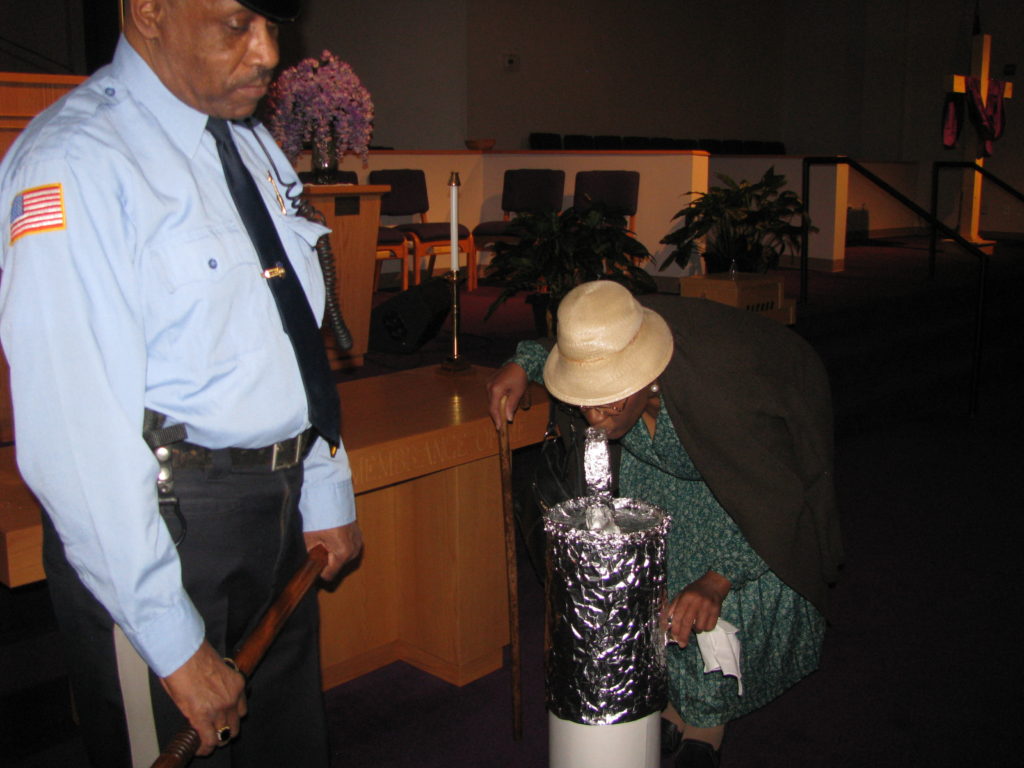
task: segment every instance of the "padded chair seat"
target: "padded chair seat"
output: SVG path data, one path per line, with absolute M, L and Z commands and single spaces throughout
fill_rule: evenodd
M 378 245 L 400 245 L 405 241 L 406 237 L 404 232 L 396 228 L 390 227 L 379 227 L 378 232 L 377 241 Z
M 410 223 L 397 225 L 397 229 L 414 235 L 424 241 L 434 241 L 443 240 L 450 235 L 450 225 L 446 222 L 439 222 L 437 223 Z M 458 227 L 458 239 L 462 240 L 469 237 L 470 233 L 467 227 L 460 224 Z
M 478 246 L 482 238 L 500 237 L 515 236 L 515 231 L 511 222 L 496 220 L 481 223 L 473 229 L 473 236 Z

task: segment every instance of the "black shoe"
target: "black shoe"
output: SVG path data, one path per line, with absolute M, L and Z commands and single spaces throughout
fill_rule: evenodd
M 682 734 L 675 725 L 665 718 L 661 718 L 660 723 L 661 745 L 661 754 L 664 756 L 670 756 L 678 750 L 683 739 Z
M 720 761 L 720 751 L 715 750 L 709 743 L 693 739 L 683 739 L 681 749 L 675 760 L 674 768 L 718 768 Z

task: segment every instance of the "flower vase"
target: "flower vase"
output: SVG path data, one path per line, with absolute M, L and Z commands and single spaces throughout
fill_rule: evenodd
M 318 141 L 313 141 L 312 146 L 311 169 L 315 184 L 333 184 L 337 178 L 338 160 L 335 143 L 332 137 L 322 147 Z

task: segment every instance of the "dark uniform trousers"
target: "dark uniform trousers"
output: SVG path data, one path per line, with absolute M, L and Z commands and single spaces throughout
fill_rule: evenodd
M 302 482 L 302 465 L 278 471 L 216 467 L 175 469 L 176 489 L 186 527 L 179 549 L 184 586 L 205 621 L 206 638 L 220 655 L 231 655 L 303 560 L 305 549 L 297 505 Z M 302 766 L 308 768 L 326 767 L 329 762 L 317 643 L 318 614 L 314 590 L 309 591 L 279 635 L 247 685 L 248 714 L 236 739 L 207 758 L 193 761 L 202 768 Z M 66 644 L 75 707 L 92 765 L 105 768 L 131 767 L 130 749 L 115 655 L 112 618 L 83 585 L 69 563 L 51 522 L 44 516 L 44 562 L 55 612 Z M 162 747 L 186 722 L 151 671 L 150 689 L 158 741 Z M 180 521 L 170 515 L 166 521 L 173 537 L 180 533 Z

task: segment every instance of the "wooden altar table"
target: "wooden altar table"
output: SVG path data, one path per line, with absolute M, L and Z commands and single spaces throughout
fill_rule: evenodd
M 497 435 L 487 413 L 485 382 L 492 370 L 475 367 L 463 374 L 447 374 L 434 366 L 341 384 L 342 434 L 352 465 L 358 514 L 365 541 L 364 557 L 333 591 L 320 591 L 323 682 L 325 689 L 399 659 L 461 686 L 502 666 L 502 648 L 509 640 L 499 461 Z M 531 410 L 520 411 L 509 433 L 513 449 L 542 440 L 548 414 L 544 389 L 533 386 Z
M 343 383 L 338 387 L 342 402 L 342 434 L 352 467 L 358 517 L 365 541 L 364 554 L 336 587 L 320 591 L 322 681 L 326 689 L 396 660 L 402 660 L 460 686 L 502 666 L 502 649 L 509 638 L 497 435 L 486 411 L 485 383 L 491 369 L 475 367 L 463 374 L 447 374 L 435 366 Z M 13 446 L 0 448 L 0 581 L 12 587 L 43 579 L 39 509 L 16 472 Z M 513 449 L 542 440 L 548 413 L 544 390 L 532 386 L 532 409 L 520 412 L 509 432 Z

